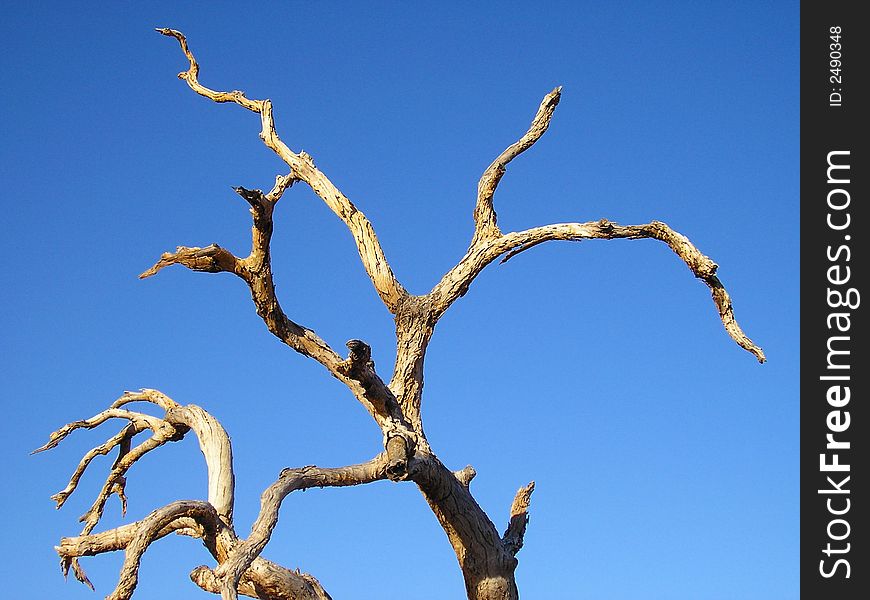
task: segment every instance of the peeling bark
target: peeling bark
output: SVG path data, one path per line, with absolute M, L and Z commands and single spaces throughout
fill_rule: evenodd
M 248 99 L 242 91 L 215 91 L 199 83 L 200 68 L 182 33 L 165 27 L 156 31 L 178 40 L 189 67 L 178 75 L 194 92 L 215 102 L 236 104 L 260 116 L 260 138 L 289 168 L 287 175 L 278 175 L 270 192 L 236 186 L 232 189 L 249 204 L 252 217 L 251 250 L 244 258 L 214 243 L 203 248 L 182 246 L 165 254 L 139 277 L 149 278 L 171 264 L 206 273 L 232 273 L 247 284 L 256 311 L 272 334 L 295 351 L 320 363 L 369 413 L 382 436 L 384 451 L 366 463 L 332 468 L 309 466 L 284 470 L 262 494 L 260 511 L 247 539 L 237 537 L 233 514 L 235 491 L 232 450 L 228 433 L 212 415 L 196 405 L 181 405 L 155 389 L 127 393 L 93 417 L 68 424 L 51 434 L 47 443 L 35 452 L 54 448 L 76 429 L 92 429 L 119 418 L 123 428 L 83 456 L 64 489 L 52 496 L 59 509 L 76 489 L 94 457 L 117 451 L 117 456 L 91 508 L 81 518 L 85 525 L 79 536 L 63 538 L 57 548 L 64 574 L 72 569 L 77 579 L 90 585 L 78 559 L 123 549 L 126 558 L 111 600 L 130 599 L 138 581 L 138 563 L 151 544 L 173 532 L 201 539 L 217 563 L 214 567 L 197 566 L 189 576 L 200 589 L 233 600 L 240 594 L 266 600 L 328 600 L 330 596 L 313 576 L 283 568 L 260 557 L 278 523 L 279 508 L 288 494 L 298 489 L 362 485 L 384 479 L 414 482 L 443 529 L 456 556 L 470 600 L 517 600 L 518 592 L 514 576 L 527 528 L 534 481 L 519 489 L 511 504 L 509 521 L 503 536 L 474 498 L 470 484 L 476 473 L 471 465 L 454 472 L 443 465 L 425 437 L 422 415 L 425 355 L 439 318 L 466 292 L 483 269 L 498 259 L 502 262 L 543 242 L 558 240 L 654 239 L 665 243 L 709 289 L 726 332 L 740 346 L 764 363 L 765 353 L 745 335 L 735 319 L 731 299 L 717 274 L 718 266 L 685 237 L 661 222 L 623 226 L 604 219 L 595 222 L 553 224 L 505 234 L 499 229 L 493 198 L 510 162 L 529 149 L 546 133 L 562 93 L 558 87 L 544 97 L 527 131 L 490 163 L 479 180 L 474 211 L 474 229 L 468 251 L 426 295 L 412 296 L 395 277 L 369 220 L 316 166 L 310 154 L 292 151 L 276 133 L 271 101 Z M 347 342 L 348 356 L 343 358 L 311 329 L 295 322 L 282 310 L 273 281 L 270 248 L 275 204 L 297 181 L 307 185 L 347 227 L 375 291 L 395 319 L 396 359 L 388 385 L 377 371 L 369 344 L 355 338 Z M 94 534 L 108 498 L 116 494 L 126 510 L 125 478 L 131 466 L 152 451 L 191 432 L 197 437 L 208 471 L 207 500 L 180 500 L 155 510 L 140 521 Z M 162 418 L 124 408 L 139 401 L 161 408 Z M 134 437 L 149 431 L 151 436 L 135 446 Z

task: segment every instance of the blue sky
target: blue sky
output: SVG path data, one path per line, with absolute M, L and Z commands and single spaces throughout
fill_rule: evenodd
M 492 159 L 524 131 L 544 93 L 561 84 L 564 92 L 550 129 L 537 145 L 511 164 L 495 198 L 503 230 L 604 217 L 625 224 L 664 220 L 717 262 L 742 326 L 770 357 L 763 367 L 726 337 L 706 288 L 660 242 L 622 241 L 547 244 L 485 271 L 438 325 L 427 359 L 424 418 L 432 447 L 450 468 L 475 465 L 474 496 L 503 529 L 515 489 L 533 479 L 538 483 L 517 578 L 523 598 L 789 599 L 798 597 L 798 58 L 798 2 L 602 2 L 478 4 L 234 2 L 45 3 L 4 8 L 2 75 L 3 284 L 1 288 L 3 420 L 0 444 L 9 489 L 0 502 L 8 520 L 0 576 L 27 582 L 29 597 L 95 598 L 111 592 L 122 556 L 105 555 L 83 561 L 98 594 L 60 576 L 53 547 L 62 535 L 75 535 L 112 459 L 98 460 L 62 511 L 48 497 L 63 487 L 82 454 L 117 431 L 112 425 L 76 435 L 48 454 L 27 455 L 61 424 L 100 412 L 125 389 L 156 387 L 181 402 L 199 404 L 220 418 L 235 443 L 238 531 L 246 534 L 259 506 L 259 494 L 285 466 L 350 464 L 378 453 L 381 433 L 340 384 L 268 335 L 236 278 L 169 269 L 144 282 L 135 276 L 176 245 L 220 244 L 242 253 L 249 243 L 249 216 L 230 186 L 268 188 L 284 167 L 259 141 L 257 116 L 236 106 L 210 104 L 174 77 L 186 64 L 175 42 L 152 32 L 163 25 L 184 31 L 201 63 L 203 84 L 273 99 L 278 130 L 291 148 L 312 153 L 319 167 L 371 218 L 398 278 L 414 293 L 424 293 L 461 257 L 470 238 L 476 181 Z M 289 496 L 265 557 L 315 574 L 335 598 L 384 598 L 385 557 L 412 550 L 405 565 L 387 568 L 390 584 L 407 584 L 401 597 L 421 600 L 464 597 L 461 574 L 445 536 L 414 486 L 383 482 L 351 489 L 310 491 Z M 365 276 L 348 232 L 309 191 L 297 186 L 277 206 L 273 261 L 281 303 L 291 317 L 315 330 L 336 349 L 351 337 L 367 340 L 385 377 L 393 358 L 392 322 Z M 205 497 L 205 468 L 192 438 L 152 453 L 129 472 L 129 521 L 175 499 Z M 186 573 L 211 559 L 196 540 L 173 536 L 156 543 L 145 557 L 137 599 L 203 597 Z M 101 528 L 123 522 L 111 501 Z

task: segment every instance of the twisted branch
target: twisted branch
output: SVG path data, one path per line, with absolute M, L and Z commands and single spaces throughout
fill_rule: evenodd
M 62 569 L 65 575 L 71 566 L 78 565 L 77 558 L 127 549 L 138 535 L 141 540 L 149 538 L 153 542 L 173 532 L 182 533 L 203 539 L 206 547 L 217 561 L 226 560 L 238 540 L 234 533 L 223 524 L 211 510 L 203 506 L 200 517 L 169 506 L 159 510 L 166 512 L 177 510 L 176 517 L 158 530 L 146 519 L 103 532 L 75 537 L 62 538 L 60 544 L 55 548 L 61 558 Z M 274 600 L 330 600 L 330 596 L 316 579 L 310 575 L 287 569 L 258 556 L 242 575 L 238 588 L 239 593 L 255 598 Z M 212 569 L 200 565 L 190 573 L 191 580 L 202 589 L 217 594 L 221 594 L 221 586 Z M 137 554 L 141 557 L 141 551 L 135 550 Z
M 366 463 L 336 468 L 319 468 L 312 465 L 296 469 L 284 469 L 276 482 L 264 491 L 261 498 L 261 509 L 248 538 L 235 547 L 227 560 L 221 564 L 215 572 L 216 578 L 222 581 L 221 592 L 222 600 L 236 600 L 240 577 L 259 555 L 270 539 L 278 520 L 278 514 L 281 504 L 289 493 L 314 487 L 340 487 L 360 485 L 387 478 L 386 470 L 389 462 L 386 454 L 381 454 Z
M 95 454 L 104 449 L 120 446 L 132 436 L 132 432 L 150 429 L 155 434 L 141 445 L 120 454 L 94 504 L 85 516 L 86 525 L 80 536 L 64 538 L 56 548 L 64 575 L 72 569 L 77 579 L 93 588 L 79 562 L 79 557 L 125 549 L 126 555 L 116 589 L 108 598 L 114 600 L 129 599 L 137 585 L 139 564 L 142 556 L 152 542 L 174 532 L 201 538 L 220 565 L 232 558 L 237 561 L 220 573 L 232 569 L 233 579 L 239 592 L 258 598 L 297 600 L 328 600 L 329 596 L 316 579 L 309 575 L 290 571 L 258 557 L 269 538 L 277 520 L 277 510 L 281 500 L 291 491 L 316 486 L 355 485 L 384 478 L 390 459 L 385 453 L 365 464 L 335 469 L 319 469 L 312 467 L 285 471 L 264 497 L 264 513 L 255 526 L 249 539 L 242 542 L 234 534 L 232 520 L 234 489 L 231 443 L 217 419 L 196 405 L 183 406 L 156 390 L 145 389 L 138 392 L 127 392 L 111 404 L 110 408 L 89 419 L 73 422 L 52 433 L 47 443 L 36 452 L 55 447 L 74 430 L 93 428 L 113 418 L 123 418 L 130 422 L 117 435 L 85 455 L 71 482 L 57 499 L 60 506 L 74 490 L 82 474 Z M 145 519 L 104 532 L 91 533 L 101 516 L 105 501 L 131 465 L 148 451 L 168 441 L 179 439 L 188 431 L 194 431 L 208 467 L 208 501 L 177 501 L 154 511 Z M 191 572 L 191 579 L 204 590 L 216 592 L 214 571 L 203 566 Z M 163 419 L 121 408 L 136 402 L 150 403 L 165 410 Z M 277 501 L 274 505 L 266 503 L 267 496 Z M 236 566 L 240 559 L 245 562 L 240 571 Z M 267 512 L 272 505 L 275 514 Z
M 125 558 L 115 590 L 108 596 L 106 600 L 129 600 L 138 582 L 138 571 L 142 556 L 152 542 L 166 534 L 173 522 L 180 518 L 190 518 L 202 526 L 204 530 L 209 531 L 212 538 L 219 525 L 218 514 L 209 502 L 185 500 L 172 503 L 154 511 L 139 523 L 132 536 L 126 545 Z
M 134 462 L 150 451 L 169 441 L 180 439 L 181 432 L 161 419 L 144 414 L 117 408 L 110 408 L 89 419 L 72 422 L 52 433 L 47 443 L 32 452 L 35 454 L 55 447 L 72 432 L 79 429 L 91 429 L 113 418 L 119 418 L 131 421 L 121 431 L 106 442 L 87 452 L 78 465 L 65 488 L 51 497 L 57 504 L 57 508 L 61 508 L 68 498 L 76 489 L 82 476 L 95 456 L 108 453 L 112 448 L 119 447 L 119 454 L 92 506 L 80 519 L 85 524 L 82 534 L 90 533 L 100 520 L 107 500 L 113 494 L 118 495 L 122 503 L 122 510 L 126 512 L 126 499 L 124 491 L 126 473 Z M 134 448 L 130 449 L 130 441 L 135 434 L 147 429 L 153 431 L 152 437 Z
M 236 186 L 235 191 L 250 204 L 253 221 L 251 253 L 246 258 L 240 258 L 216 244 L 205 247 L 180 247 L 173 253 L 164 253 L 156 264 L 141 274 L 141 278 L 150 277 L 169 265 L 179 264 L 195 271 L 234 273 L 248 284 L 258 313 L 273 334 L 296 351 L 319 362 L 335 377 L 347 385 L 385 433 L 395 421 L 404 421 L 393 408 L 398 406 L 395 396 L 373 370 L 365 379 L 356 378 L 344 368 L 346 361 L 312 330 L 294 322 L 285 314 L 278 300 L 272 275 L 270 252 L 270 242 L 273 231 L 273 213 L 275 205 L 285 191 L 297 181 L 304 181 L 351 230 L 364 266 L 379 295 L 389 310 L 395 313 L 408 294 L 394 277 L 370 222 L 332 183 L 314 164 L 310 156 L 304 152 L 294 153 L 281 140 L 275 130 L 271 102 L 267 100 L 250 100 L 240 91 L 218 92 L 201 85 L 198 80 L 199 66 L 182 33 L 164 27 L 156 31 L 178 40 L 189 63 L 188 70 L 178 74 L 195 92 L 216 102 L 232 102 L 261 115 L 262 130 L 260 136 L 268 147 L 277 153 L 291 168 L 289 175 L 276 177 L 275 187 L 268 193 Z
M 264 143 L 280 157 L 292 169 L 292 178 L 304 181 L 346 225 L 354 238 L 362 263 L 377 292 L 388 309 L 394 314 L 401 302 L 408 294 L 394 276 L 369 220 L 315 165 L 310 155 L 304 152 L 295 153 L 280 139 L 275 129 L 270 100 L 250 100 L 240 91 L 222 92 L 211 90 L 198 82 L 199 66 L 188 45 L 186 38 L 181 32 L 167 28 L 158 28 L 159 33 L 177 39 L 189 63 L 189 69 L 177 75 L 196 93 L 219 103 L 232 102 L 261 115 L 262 130 L 260 136 Z
M 285 470 L 261 497 L 261 510 L 247 539 L 239 540 L 233 530 L 234 481 L 230 440 L 217 420 L 196 405 L 181 406 L 156 390 L 128 393 L 92 419 L 73 422 L 54 432 L 38 452 L 53 448 L 75 429 L 91 429 L 115 417 L 128 421 L 119 433 L 84 454 L 65 489 L 53 496 L 60 508 L 73 491 L 93 459 L 117 448 L 118 455 L 92 508 L 81 519 L 86 523 L 81 536 L 63 539 L 58 549 L 65 574 L 71 567 L 79 580 L 89 584 L 77 558 L 124 548 L 126 555 L 117 586 L 109 600 L 128 599 L 137 585 L 140 558 L 152 542 L 174 531 L 201 538 L 219 564 L 215 569 L 197 567 L 190 578 L 203 589 L 233 600 L 240 593 L 261 598 L 324 600 L 330 597 L 313 577 L 285 570 L 259 557 L 273 533 L 282 501 L 291 491 L 315 487 L 359 485 L 387 478 L 394 480 L 411 479 L 417 484 L 447 534 L 462 568 L 469 598 L 518 598 L 513 573 L 524 541 L 533 482 L 519 489 L 512 503 L 510 521 L 502 537 L 471 494 L 472 466 L 453 473 L 441 464 L 424 438 L 420 410 L 425 352 L 437 321 L 486 266 L 501 257 L 503 262 L 539 244 L 550 240 L 627 239 L 654 239 L 664 242 L 709 288 L 727 334 L 763 363 L 766 357 L 736 323 L 730 297 L 717 276 L 717 265 L 683 236 L 659 221 L 626 227 L 607 221 L 553 224 L 503 235 L 498 226 L 493 197 L 508 164 L 538 141 L 548 127 L 560 98 L 561 87 L 545 95 L 527 132 L 492 161 L 479 180 L 474 215 L 475 229 L 467 254 L 424 296 L 410 296 L 393 274 L 370 222 L 315 165 L 308 153 L 291 151 L 276 133 L 270 100 L 249 100 L 242 91 L 219 92 L 199 84 L 199 66 L 181 32 L 165 28 L 156 30 L 177 40 L 190 66 L 178 76 L 196 93 L 219 103 L 232 102 L 260 115 L 262 141 L 290 167 L 288 175 L 279 175 L 269 193 L 241 187 L 233 188 L 250 206 L 253 224 L 250 255 L 242 258 L 215 244 L 203 248 L 182 246 L 167 254 L 140 276 L 146 278 L 175 263 L 194 271 L 232 273 L 247 282 L 258 314 L 273 334 L 296 351 L 320 362 L 333 376 L 345 383 L 378 423 L 384 435 L 385 452 L 363 464 L 327 469 L 312 466 Z M 306 183 L 350 230 L 365 269 L 381 300 L 396 317 L 397 354 L 395 371 L 388 387 L 376 373 L 369 346 L 360 340 L 348 341 L 349 357 L 343 358 L 311 330 L 290 320 L 278 302 L 272 275 L 270 249 L 275 204 L 297 180 Z M 181 439 L 189 429 L 196 433 L 209 470 L 208 501 L 179 501 L 158 509 L 141 521 L 98 534 L 92 534 L 109 496 L 117 493 L 125 510 L 124 476 L 135 461 L 166 442 Z M 153 403 L 165 411 L 163 419 L 121 408 L 139 401 Z M 134 447 L 131 440 L 147 428 L 153 436 Z
M 695 276 L 703 281 L 710 288 L 713 300 L 726 331 L 737 344 L 752 354 L 762 363 L 766 360 L 763 351 L 746 336 L 735 319 L 730 297 L 716 274 L 718 265 L 702 253 L 684 236 L 673 230 L 663 222 L 655 221 L 647 224 L 623 226 L 604 219 L 595 222 L 554 224 L 502 235 L 471 249 L 455 267 L 448 272 L 429 294 L 433 301 L 436 318 L 445 312 L 454 301 L 465 293 L 474 279 L 489 264 L 506 253 L 505 261 L 519 253 L 547 241 L 557 240 L 576 241 L 599 239 L 654 239 L 665 242 L 671 249 L 689 268 Z
M 271 333 L 294 350 L 319 362 L 335 377 L 348 386 L 355 396 L 382 428 L 390 421 L 399 418 L 392 407 L 397 405 L 395 398 L 373 369 L 348 371 L 346 361 L 312 330 L 294 322 L 283 311 L 278 300 L 272 275 L 270 255 L 270 241 L 273 229 L 272 214 L 276 200 L 290 184 L 291 177 L 280 177 L 270 194 L 238 187 L 234 190 L 251 205 L 253 220 L 251 253 L 245 258 L 236 257 L 225 249 L 215 244 L 202 248 L 179 247 L 175 253 L 165 253 L 156 264 L 141 274 L 140 279 L 152 276 L 167 266 L 178 264 L 196 271 L 233 273 L 246 282 L 250 290 L 257 312 Z

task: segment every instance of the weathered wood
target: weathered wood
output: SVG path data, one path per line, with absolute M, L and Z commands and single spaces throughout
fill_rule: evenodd
M 253 222 L 250 255 L 241 258 L 215 243 L 204 248 L 182 246 L 162 257 L 139 277 L 146 278 L 173 264 L 195 271 L 234 274 L 248 284 L 255 309 L 271 333 L 293 350 L 318 362 L 365 407 L 383 436 L 384 452 L 366 463 L 334 468 L 310 466 L 285 470 L 262 494 L 260 511 L 247 539 L 236 536 L 233 515 L 235 477 L 230 439 L 220 422 L 198 405 L 181 405 L 155 389 L 126 394 L 96 416 L 69 424 L 54 432 L 39 452 L 55 447 L 76 429 L 91 429 L 116 418 L 125 423 L 119 432 L 84 455 L 65 488 L 53 496 L 59 508 L 74 491 L 94 458 L 117 449 L 117 457 L 92 507 L 82 518 L 85 524 L 80 536 L 63 538 L 57 548 L 65 574 L 71 567 L 78 580 L 90 584 L 77 559 L 123 549 L 126 556 L 112 600 L 129 599 L 137 585 L 139 561 L 150 544 L 173 531 L 201 539 L 218 564 L 214 567 L 200 566 L 191 571 L 191 580 L 202 589 L 232 600 L 240 594 L 274 600 L 326 600 L 330 597 L 314 577 L 275 565 L 260 556 L 277 525 L 281 503 L 291 491 L 313 487 L 355 486 L 385 479 L 415 482 L 446 535 L 456 555 L 470 600 L 515 600 L 519 597 L 514 574 L 526 533 L 533 482 L 519 489 L 511 505 L 509 522 L 503 536 L 473 497 L 470 483 L 476 472 L 471 466 L 453 472 L 441 463 L 425 436 L 422 414 L 425 354 L 439 318 L 466 292 L 483 269 L 501 257 L 502 262 L 543 242 L 558 240 L 654 239 L 665 243 L 709 289 L 723 325 L 734 341 L 764 363 L 764 352 L 745 335 L 734 318 L 731 299 L 717 275 L 718 266 L 686 238 L 661 222 L 625 226 L 603 219 L 594 222 L 553 224 L 505 234 L 498 227 L 493 197 L 509 163 L 543 137 L 561 98 L 561 87 L 545 95 L 527 131 L 496 158 L 483 173 L 478 184 L 472 240 L 466 253 L 426 295 L 410 295 L 392 272 L 370 221 L 315 165 L 310 154 L 292 151 L 277 134 L 270 100 L 252 100 L 239 91 L 215 91 L 199 83 L 200 68 L 182 33 L 165 27 L 156 31 L 178 40 L 189 67 L 178 75 L 196 93 L 217 103 L 233 103 L 260 115 L 260 139 L 289 167 L 289 174 L 278 175 L 270 192 L 240 187 L 232 188 L 249 204 Z M 384 305 L 395 316 L 396 360 L 388 385 L 377 372 L 369 345 L 351 338 L 345 359 L 310 329 L 291 320 L 280 306 L 273 281 L 270 249 L 274 226 L 274 206 L 296 181 L 306 184 L 349 229 L 367 274 Z M 104 532 L 93 533 L 109 497 L 115 493 L 126 507 L 124 486 L 127 470 L 147 453 L 190 432 L 197 436 L 208 470 L 207 501 L 181 500 L 156 510 L 142 520 Z M 161 418 L 122 408 L 134 402 L 147 402 L 164 410 Z M 133 436 L 147 430 L 153 435 L 137 446 L 132 445 Z

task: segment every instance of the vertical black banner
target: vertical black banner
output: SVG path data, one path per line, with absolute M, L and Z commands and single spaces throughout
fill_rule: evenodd
M 867 209 L 867 180 L 870 175 L 867 148 L 868 99 L 865 89 L 870 70 L 867 39 L 870 35 L 870 23 L 858 16 L 858 3 L 802 2 L 801 11 L 801 548 L 801 596 L 810 599 L 870 599 L 870 573 L 867 493 L 870 477 L 867 467 L 868 413 L 864 407 L 870 392 L 870 349 L 865 314 L 870 306 L 870 291 L 866 286 L 870 265 L 865 248 L 870 229 Z

